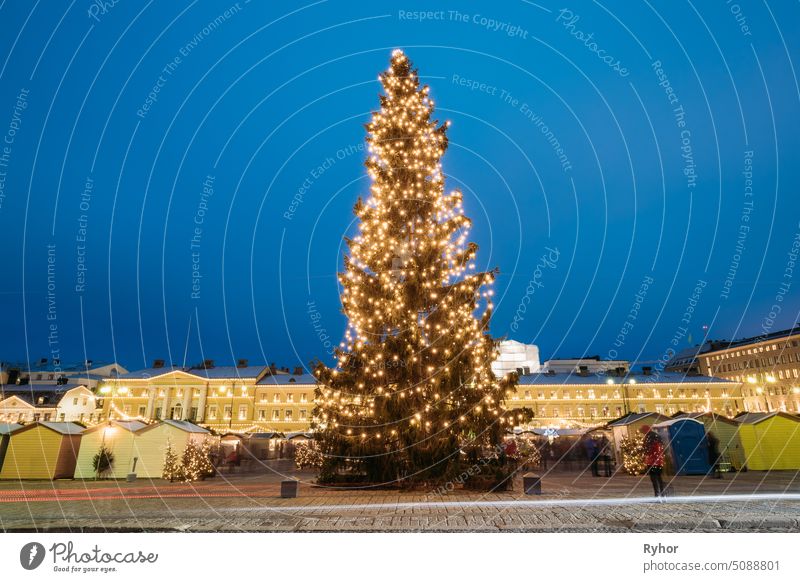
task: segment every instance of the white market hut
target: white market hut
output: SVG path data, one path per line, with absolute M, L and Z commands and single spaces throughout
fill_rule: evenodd
M 135 432 L 133 454 L 137 459 L 135 470 L 131 471 L 141 478 L 161 478 L 163 471 L 165 453 L 169 442 L 176 455 L 181 456 L 188 443 L 202 444 L 211 434 L 208 430 L 185 420 L 166 420 L 146 426 Z
M 654 412 L 646 412 L 644 413 L 631 413 L 626 415 L 615 421 L 610 422 L 606 427 L 612 430 L 613 438 L 613 443 L 617 464 L 622 464 L 621 448 L 622 438 L 633 438 L 640 430 L 644 426 L 651 426 L 658 423 L 670 420 L 667 416 Z
M 146 423 L 136 420 L 112 420 L 94 426 L 85 430 L 82 437 L 81 449 L 78 456 L 75 474 L 75 479 L 92 479 L 97 476 L 93 467 L 93 459 L 103 445 L 113 453 L 113 463 L 111 469 L 105 473 L 101 477 L 116 479 L 123 479 L 130 473 L 134 473 L 138 460 L 135 439 L 136 433 L 146 427 Z

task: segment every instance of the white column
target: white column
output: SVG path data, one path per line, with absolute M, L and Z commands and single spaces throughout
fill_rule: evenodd
M 190 410 L 191 406 L 192 396 L 194 388 L 188 386 L 183 388 L 184 391 L 182 405 L 182 415 L 181 419 L 185 420 L 189 419 L 190 415 Z
M 156 394 L 157 390 L 153 387 L 148 388 L 148 401 L 145 415 L 148 420 L 152 420 L 154 417 L 154 407 Z
M 166 386 L 165 391 L 165 395 L 163 399 L 161 418 L 163 420 L 170 418 L 169 409 L 171 402 L 171 388 Z
M 200 388 L 200 392 L 196 422 L 200 422 L 204 421 L 205 417 L 206 399 L 207 401 L 208 384 Z

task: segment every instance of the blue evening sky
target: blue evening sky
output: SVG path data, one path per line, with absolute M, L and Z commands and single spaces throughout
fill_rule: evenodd
M 800 8 L 796 2 L 716 1 L 572 2 L 396 2 L 68 1 L 4 0 L 0 5 L 0 241 L 4 265 L 0 294 L 0 358 L 7 361 L 59 356 L 63 361 L 116 359 L 132 370 L 161 357 L 176 363 L 245 358 L 291 366 L 325 359 L 344 331 L 336 275 L 342 264 L 342 236 L 353 230 L 352 205 L 368 188 L 363 161 L 364 124 L 377 104 L 378 80 L 394 48 L 404 48 L 430 87 L 441 120 L 451 119 L 450 148 L 443 161 L 449 188 L 462 188 L 481 267 L 499 267 L 492 334 L 538 344 L 543 357 L 595 355 L 654 361 L 708 337 L 733 338 L 789 327 L 797 321 L 800 272 L 793 264 L 800 227 L 800 91 L 798 87 Z

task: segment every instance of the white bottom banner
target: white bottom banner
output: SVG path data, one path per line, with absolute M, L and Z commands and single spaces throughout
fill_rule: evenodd
M 239 534 L 122 533 L 118 534 L 3 534 L 0 540 L 0 564 L 4 580 L 101 580 L 185 579 L 196 576 L 204 580 L 257 576 L 267 580 L 317 579 L 328 581 L 378 580 L 382 581 L 435 580 L 508 580 L 550 577 L 570 580 L 582 576 L 619 581 L 652 579 L 671 580 L 718 580 L 721 575 L 734 579 L 781 580 L 799 579 L 797 538 L 791 534 L 590 534 L 576 533 L 442 534 L 430 533 L 384 534 L 380 533 L 300 534 L 243 533 Z

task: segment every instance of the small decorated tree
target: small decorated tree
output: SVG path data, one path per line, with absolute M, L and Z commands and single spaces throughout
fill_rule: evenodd
M 295 452 L 295 463 L 298 468 L 309 468 L 318 469 L 322 468 L 324 460 L 324 456 L 317 442 L 312 440 L 297 445 Z
M 211 459 L 211 446 L 208 438 L 203 440 L 200 449 L 201 454 L 200 463 L 200 471 L 203 479 L 207 477 L 211 477 L 216 474 L 216 470 Z
M 180 459 L 173 449 L 171 441 L 168 441 L 164 460 L 164 467 L 162 473 L 162 478 L 171 482 L 182 480 L 184 475 L 183 466 Z
M 627 437 L 623 437 L 620 443 L 623 466 L 624 470 L 631 475 L 642 475 L 645 471 L 645 451 L 644 438 L 641 434 L 637 433 L 631 438 Z
M 189 440 L 184 450 L 182 458 L 184 471 L 183 477 L 186 482 L 197 481 L 203 478 L 205 469 L 203 461 L 203 454 L 199 445 Z
M 97 478 L 101 478 L 113 467 L 114 461 L 114 454 L 109 448 L 102 444 L 97 452 L 94 456 L 92 462 L 92 466 L 95 472 Z

